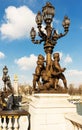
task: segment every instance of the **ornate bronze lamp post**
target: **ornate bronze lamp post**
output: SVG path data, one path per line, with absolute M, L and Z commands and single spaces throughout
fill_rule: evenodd
M 48 65 L 50 63 L 51 55 L 53 51 L 53 49 L 56 44 L 58 39 L 66 35 L 69 30 L 70 21 L 68 17 L 66 16 L 65 16 L 63 21 L 62 24 L 64 28 L 64 33 L 62 34 L 63 33 L 58 34 L 56 30 L 54 30 L 52 26 L 51 25 L 51 24 L 53 20 L 53 18 L 55 14 L 55 9 L 52 5 L 52 4 L 48 2 L 47 4 L 46 2 L 46 6 L 43 7 L 42 12 L 43 13 L 39 12 L 38 13 L 36 17 L 36 19 L 37 27 L 39 32 L 38 33 L 41 39 L 39 40 L 35 40 L 36 34 L 36 32 L 33 27 L 31 30 L 30 35 L 33 43 L 35 44 L 39 44 L 43 42 L 44 42 L 44 48 L 46 55 L 46 59 Z M 45 33 L 41 30 L 42 28 L 42 23 L 43 21 L 46 25 L 45 29 L 46 31 L 46 33 Z
M 51 64 L 51 59 L 52 61 L 51 56 L 53 52 L 53 49 L 56 44 L 58 39 L 64 36 L 68 33 L 69 29 L 70 21 L 68 17 L 66 16 L 65 16 L 63 21 L 62 24 L 62 25 L 64 29 L 64 33 L 62 33 L 58 34 L 56 30 L 52 27 L 52 23 L 55 13 L 55 9 L 50 2 L 45 3 L 47 4 L 42 8 L 42 13 L 40 12 L 39 11 L 36 17 L 36 22 L 38 30 L 38 34 L 40 38 L 40 40 L 36 40 L 35 38 L 36 36 L 36 32 L 33 26 L 30 33 L 30 34 L 32 42 L 35 44 L 42 44 L 40 43 L 44 42 L 44 50 L 46 54 L 46 69 L 48 72 L 49 68 L 50 64 Z M 45 25 L 45 34 L 44 31 L 42 29 L 42 23 L 46 24 Z
M 10 77 L 8 74 L 8 69 L 6 65 L 3 69 L 3 75 L 2 79 L 4 83 L 4 87 L 3 90 L 6 91 L 7 91 L 7 88 L 11 90 L 12 90 L 13 93 L 11 82 Z
M 8 71 L 8 69 L 6 65 L 3 69 L 3 75 L 2 79 L 4 83 L 4 91 L 6 91 L 6 85 L 7 79 L 8 75 L 7 77 Z

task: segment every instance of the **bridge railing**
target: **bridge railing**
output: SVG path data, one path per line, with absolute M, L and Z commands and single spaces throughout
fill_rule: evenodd
M 81 116 L 76 113 L 67 113 L 69 114 L 65 114 L 66 124 L 66 130 L 82 130 L 82 116 Z
M 29 126 L 30 128 L 29 124 L 29 120 L 30 116 L 28 112 L 24 110 L 19 110 L 21 111 L 17 110 L 19 111 L 15 110 L 17 111 L 0 111 L 0 130 L 24 130 L 22 129 L 27 130 L 29 130 Z

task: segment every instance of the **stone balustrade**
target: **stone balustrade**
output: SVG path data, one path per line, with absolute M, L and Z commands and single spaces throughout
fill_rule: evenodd
M 67 113 L 69 114 L 65 114 L 66 124 L 66 130 L 82 130 L 82 116 L 81 116 L 76 113 Z
M 14 111 L 0 111 L 0 130 L 29 130 L 29 120 L 30 116 L 28 112 L 24 110 L 17 110 L 19 111 L 16 110 Z

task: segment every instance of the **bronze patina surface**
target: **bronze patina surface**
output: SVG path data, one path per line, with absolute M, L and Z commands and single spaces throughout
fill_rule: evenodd
M 42 12 L 39 11 L 36 17 L 36 22 L 38 30 L 38 34 L 40 38 L 40 40 L 36 40 L 35 38 L 36 36 L 36 32 L 33 26 L 30 33 L 30 34 L 32 42 L 35 44 L 41 44 L 43 41 L 44 50 L 46 54 L 46 58 L 41 54 L 38 55 L 37 64 L 36 68 L 35 69 L 35 73 L 33 75 L 33 90 L 39 92 L 46 91 L 51 91 L 52 88 L 54 92 L 58 92 L 55 90 L 61 89 L 58 86 L 59 79 L 61 79 L 63 82 L 65 89 L 67 89 L 67 82 L 65 77 L 63 73 L 64 72 L 66 68 L 62 68 L 59 63 L 60 59 L 59 53 L 53 53 L 54 46 L 57 44 L 57 40 L 64 36 L 68 33 L 70 24 L 70 21 L 68 17 L 66 15 L 64 18 L 62 25 L 64 29 L 64 33 L 58 33 L 57 30 L 52 27 L 52 23 L 55 13 L 55 9 L 50 2 L 47 2 L 45 6 L 42 8 Z M 45 33 L 42 29 L 42 25 L 43 21 L 45 25 Z
M 29 112 L 28 112 L 24 110 L 11 110 L 7 111 L 9 110 L 3 110 L 5 111 L 0 110 L 0 116 L 22 116 L 26 115 L 24 116 L 29 115 Z

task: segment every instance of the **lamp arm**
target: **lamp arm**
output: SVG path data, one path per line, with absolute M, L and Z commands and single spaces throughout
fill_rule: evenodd
M 66 31 L 62 34 L 63 33 L 58 34 L 58 39 L 64 36 L 69 32 L 67 31 Z
M 39 40 L 35 40 L 35 39 L 31 41 L 35 44 L 41 44 L 41 42 L 45 41 L 43 39 Z
M 38 35 L 45 41 L 47 37 L 47 36 L 41 29 L 40 27 L 39 30 Z
M 57 40 L 60 38 L 65 36 L 68 32 L 69 31 L 64 31 L 64 33 L 62 33 L 58 34 L 55 29 L 54 32 L 54 33 L 52 37 L 52 41 L 53 45 L 56 45 L 57 44 Z

